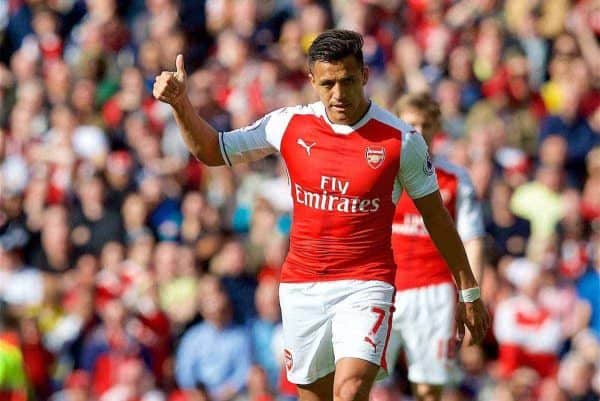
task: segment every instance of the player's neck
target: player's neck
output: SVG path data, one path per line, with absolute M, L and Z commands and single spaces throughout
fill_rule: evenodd
M 368 98 L 363 98 L 361 103 L 361 107 L 358 108 L 356 119 L 349 125 L 353 125 L 359 122 L 368 112 L 371 106 L 371 102 Z

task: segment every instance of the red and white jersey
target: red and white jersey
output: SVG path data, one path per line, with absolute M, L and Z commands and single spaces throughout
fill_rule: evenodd
M 398 266 L 395 283 L 397 290 L 409 289 L 453 281 L 450 269 L 434 244 L 424 224 L 423 219 L 410 197 L 402 195 L 397 205 L 392 230 L 392 244 L 395 261 Z M 458 233 L 463 241 L 483 236 L 485 232 L 481 207 L 476 195 L 473 185 L 466 170 L 442 158 L 435 158 L 434 164 L 441 195 L 445 206 L 456 223 Z
M 438 190 L 437 182 L 424 140 L 412 127 L 373 103 L 362 118 L 353 126 L 336 124 L 329 121 L 322 102 L 276 110 L 250 126 L 218 135 L 223 158 L 228 165 L 255 160 L 277 151 L 281 153 L 288 170 L 294 209 L 289 251 L 281 273 L 281 282 L 310 282 L 348 279 L 377 280 L 393 283 L 395 270 L 391 245 L 391 225 L 396 201 L 404 189 L 413 198 L 423 197 Z
M 499 345 L 499 352 L 500 372 L 503 377 L 509 377 L 519 366 L 530 366 L 543 376 L 555 374 L 557 367 L 557 356 L 562 340 L 562 334 L 560 321 L 552 315 L 550 311 L 542 305 L 533 301 L 524 295 L 517 295 L 500 302 L 496 308 L 493 331 Z

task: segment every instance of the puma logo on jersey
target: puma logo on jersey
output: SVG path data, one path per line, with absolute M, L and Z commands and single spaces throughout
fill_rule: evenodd
M 306 151 L 308 156 L 310 156 L 311 152 L 311 148 L 315 145 L 316 145 L 316 142 L 311 143 L 310 145 L 306 144 L 306 143 L 302 138 L 298 138 L 297 140 L 297 144 L 304 148 Z

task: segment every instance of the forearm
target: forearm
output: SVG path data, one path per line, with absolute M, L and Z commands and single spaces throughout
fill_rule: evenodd
M 464 242 L 464 246 L 469 263 L 472 271 L 478 283 L 482 283 L 483 273 L 483 251 L 484 243 L 483 238 L 479 237 L 468 240 Z
M 456 284 L 459 289 L 477 288 L 478 284 L 471 270 L 464 246 L 456 230 L 454 223 L 444 207 L 426 214 L 422 214 L 425 225 L 432 239 L 439 251 L 446 261 L 450 269 L 455 280 Z
M 459 303 L 456 310 L 458 337 L 461 342 L 464 336 L 466 326 L 471 334 L 471 345 L 482 341 L 489 326 L 489 318 L 481 300 L 477 282 L 470 267 L 466 252 L 453 221 L 443 204 L 439 191 L 413 200 L 422 216 L 425 225 L 433 241 L 444 258 L 452 273 L 459 291 Z
M 219 147 L 218 132 L 195 112 L 187 96 L 182 96 L 180 101 L 172 105 L 173 113 L 183 139 L 191 153 L 198 159 L 208 166 L 214 166 L 223 165 L 224 163 Z
M 458 289 L 476 288 L 478 284 L 472 271 L 462 242 L 448 213 L 446 212 L 425 221 L 425 224 L 433 241 L 446 261 L 454 277 Z

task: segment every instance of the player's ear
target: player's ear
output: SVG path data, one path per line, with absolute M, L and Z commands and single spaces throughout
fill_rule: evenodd
M 363 86 L 367 84 L 369 77 L 369 69 L 367 66 L 363 66 L 362 70 L 363 80 Z

